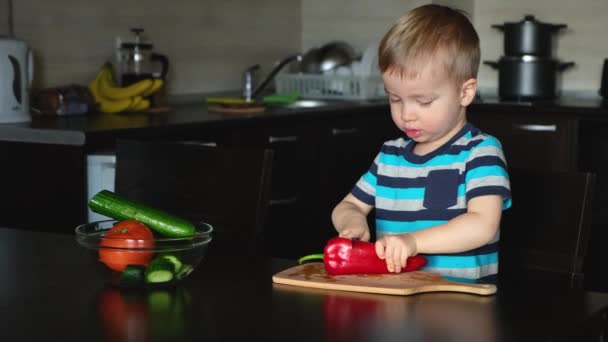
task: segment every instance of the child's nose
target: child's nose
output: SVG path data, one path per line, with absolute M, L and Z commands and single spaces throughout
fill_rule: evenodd
M 411 121 L 415 120 L 417 116 L 415 110 L 410 106 L 404 106 L 401 111 L 401 119 L 404 121 Z

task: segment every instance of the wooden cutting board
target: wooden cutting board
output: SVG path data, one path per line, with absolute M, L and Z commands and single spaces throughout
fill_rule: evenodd
M 372 274 L 331 276 L 326 273 L 323 263 L 308 263 L 290 268 L 275 274 L 272 279 L 275 283 L 315 288 L 348 291 L 400 295 L 409 295 L 428 292 L 458 292 L 482 295 L 490 295 L 496 293 L 496 286 L 489 284 L 475 284 L 461 283 L 447 280 L 437 273 L 425 271 L 418 271 L 395 274 Z

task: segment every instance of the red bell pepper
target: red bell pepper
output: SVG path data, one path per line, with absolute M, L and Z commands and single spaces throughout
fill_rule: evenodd
M 374 243 L 348 239 L 346 238 L 334 237 L 327 242 L 323 254 L 315 254 L 303 257 L 298 260 L 301 263 L 308 260 L 317 259 L 323 259 L 325 268 L 328 274 L 333 275 L 360 274 L 383 274 L 390 273 L 387 268 L 385 260 L 379 258 L 376 253 Z M 401 269 L 401 272 L 408 272 L 418 270 L 427 264 L 427 259 L 421 255 L 409 256 L 405 267 Z

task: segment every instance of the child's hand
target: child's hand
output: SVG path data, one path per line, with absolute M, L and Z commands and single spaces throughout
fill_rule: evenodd
M 354 226 L 352 227 L 348 227 L 344 229 L 339 232 L 339 237 L 351 239 L 358 239 L 364 241 L 369 241 L 370 239 L 370 235 L 369 228 L 364 226 Z
M 408 234 L 399 234 L 397 235 L 387 235 L 377 240 L 375 245 L 377 256 L 381 259 L 385 259 L 386 261 L 388 271 L 398 273 L 404 268 L 408 257 L 417 254 L 417 245 L 414 237 Z

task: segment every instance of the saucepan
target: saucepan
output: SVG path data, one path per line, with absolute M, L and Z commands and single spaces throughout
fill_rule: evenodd
M 567 24 L 552 24 L 540 22 L 532 15 L 526 15 L 522 21 L 516 22 L 507 22 L 502 25 L 493 25 L 491 26 L 504 32 L 504 53 L 509 56 L 515 56 L 532 55 L 546 57 L 551 56 L 552 46 L 552 41 L 553 35 L 562 29 L 566 28 Z
M 498 93 L 500 98 L 504 100 L 544 100 L 557 98 L 558 94 L 561 72 L 573 66 L 575 62 L 560 62 L 556 59 L 531 56 L 503 56 L 498 62 L 490 61 L 484 61 L 484 64 L 489 65 L 498 70 Z

